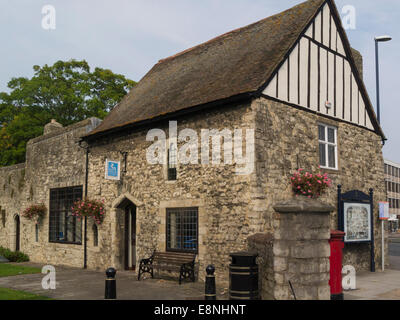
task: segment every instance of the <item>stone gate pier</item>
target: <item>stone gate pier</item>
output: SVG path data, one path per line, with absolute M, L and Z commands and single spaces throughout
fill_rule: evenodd
M 292 300 L 295 294 L 297 300 L 330 300 L 329 276 L 330 236 L 330 214 L 335 208 L 318 200 L 299 197 L 275 204 L 274 231 L 270 233 L 261 233 L 252 235 L 248 239 L 248 249 L 259 254 L 259 286 L 262 299 Z M 290 287 L 289 280 L 292 285 L 293 292 Z

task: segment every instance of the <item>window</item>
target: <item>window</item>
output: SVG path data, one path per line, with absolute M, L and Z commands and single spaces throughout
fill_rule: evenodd
M 166 229 L 167 227 L 166 233 L 167 251 L 175 251 L 192 252 L 197 253 L 198 249 L 198 208 L 175 208 L 173 209 L 167 209 L 166 218 L 167 224 Z
M 39 225 L 37 224 L 35 224 L 35 242 L 39 242 Z
M 167 155 L 168 171 L 168 179 L 169 181 L 173 181 L 177 179 L 177 148 L 175 143 L 169 143 Z
M 388 165 L 386 163 L 384 166 L 384 173 L 387 174 L 388 172 L 388 167 L 387 169 Z
M 49 242 L 57 242 L 77 244 L 81 244 L 82 232 L 82 222 L 72 215 L 71 206 L 72 208 L 74 202 L 82 198 L 82 186 L 75 187 L 56 189 L 50 189 L 50 203 L 49 226 Z
M 319 137 L 319 161 L 321 168 L 336 169 L 338 168 L 337 163 L 337 128 L 325 125 L 320 124 L 318 127 Z
M 93 224 L 92 228 L 93 234 L 93 246 L 96 247 L 98 246 L 98 228 L 96 224 Z
M 2 223 L 3 227 L 5 227 L 6 219 L 6 215 L 5 210 L 3 210 L 1 211 Z

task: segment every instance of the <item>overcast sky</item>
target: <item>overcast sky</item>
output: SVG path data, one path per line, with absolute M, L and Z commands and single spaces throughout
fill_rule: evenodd
M 58 60 L 81 59 L 87 60 L 91 67 L 108 68 L 133 80 L 139 81 L 151 67 L 161 59 L 169 56 L 236 28 L 241 27 L 284 10 L 302 2 L 298 0 L 104 0 L 17 0 L 0 0 L 0 91 L 7 91 L 7 82 L 13 77 L 29 77 L 33 76 L 32 65 L 52 64 Z M 381 88 L 381 120 L 383 129 L 389 140 L 383 150 L 385 158 L 400 163 L 400 88 L 399 84 L 400 20 L 400 0 L 336 0 L 340 12 L 345 5 L 353 5 L 356 10 L 356 30 L 346 30 L 352 46 L 360 51 L 364 57 L 364 79 L 371 99 L 375 105 L 376 97 L 374 36 L 388 34 L 393 37 L 392 42 L 380 44 Z M 42 28 L 42 9 L 44 5 L 52 5 L 56 11 L 56 30 L 46 30 Z

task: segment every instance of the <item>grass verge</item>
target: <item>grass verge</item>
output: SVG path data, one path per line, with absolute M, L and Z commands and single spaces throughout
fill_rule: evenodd
M 53 300 L 47 297 L 34 294 L 22 291 L 20 291 L 4 288 L 0 288 L 0 300 Z
M 33 267 L 23 266 L 10 264 L 6 263 L 2 263 L 1 265 L 0 263 L 0 277 L 5 277 L 18 275 L 40 273 L 41 269 Z

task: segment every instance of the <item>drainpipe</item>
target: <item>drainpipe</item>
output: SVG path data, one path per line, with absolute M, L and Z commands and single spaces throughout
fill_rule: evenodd
M 86 159 L 85 178 L 85 199 L 87 198 L 88 194 L 88 184 L 89 156 L 89 146 L 87 146 L 86 149 Z M 87 218 L 85 215 L 84 224 L 84 269 L 87 269 Z

